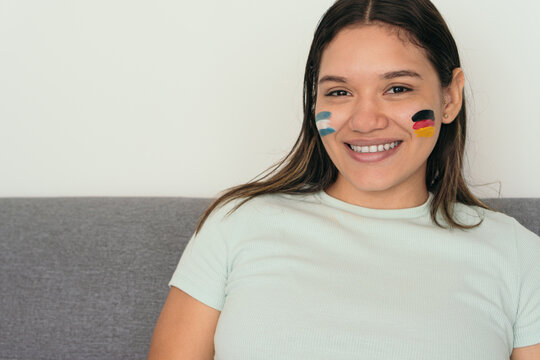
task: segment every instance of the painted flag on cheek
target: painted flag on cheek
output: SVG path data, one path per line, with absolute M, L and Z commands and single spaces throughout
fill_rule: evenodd
M 331 127 L 330 117 L 331 119 L 331 113 L 329 112 L 324 111 L 319 113 L 316 116 L 316 125 L 318 130 L 321 137 L 323 137 L 330 134 L 336 132 L 334 131 L 336 130 Z
M 434 112 L 431 110 L 422 110 L 415 114 L 412 119 L 414 123 L 413 128 L 417 137 L 430 137 L 434 136 L 435 132 L 435 124 L 434 120 L 435 120 Z

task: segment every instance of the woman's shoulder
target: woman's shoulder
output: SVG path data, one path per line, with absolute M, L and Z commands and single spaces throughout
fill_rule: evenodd
M 258 217 L 265 218 L 269 216 L 302 211 L 306 211 L 306 205 L 313 205 L 321 202 L 317 199 L 317 193 L 301 194 L 291 194 L 273 193 L 271 194 L 261 194 L 250 199 L 244 198 L 236 198 L 219 205 L 213 210 L 208 219 L 214 221 L 229 223 L 250 221 Z
M 252 238 L 269 231 L 274 231 L 278 228 L 287 227 L 287 224 L 305 222 L 313 219 L 314 214 L 307 203 L 317 203 L 315 194 L 307 195 L 263 194 L 250 199 L 242 198 L 236 198 L 218 205 L 209 215 L 200 228 L 197 237 L 217 237 L 231 239 L 238 243 L 247 238 Z
M 515 218 L 502 212 L 485 208 L 457 203 L 454 208 L 454 214 L 459 221 L 467 225 L 473 225 L 479 223 L 478 230 L 483 231 L 495 232 L 501 234 L 506 234 L 519 237 L 534 237 L 538 238 L 538 236 L 529 229 L 524 226 Z

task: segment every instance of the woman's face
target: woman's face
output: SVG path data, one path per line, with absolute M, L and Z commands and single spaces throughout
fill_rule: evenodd
M 447 93 L 441 87 L 438 75 L 423 50 L 403 38 L 399 38 L 395 30 L 378 25 L 371 25 L 344 29 L 332 41 L 323 53 L 319 73 L 316 112 L 317 127 L 328 154 L 339 171 L 338 179 L 327 191 L 330 195 L 347 202 L 368 207 L 383 208 L 396 208 L 417 206 L 427 199 L 425 176 L 427 159 L 436 144 L 442 121 L 449 122 L 454 118 L 444 119 L 444 103 Z

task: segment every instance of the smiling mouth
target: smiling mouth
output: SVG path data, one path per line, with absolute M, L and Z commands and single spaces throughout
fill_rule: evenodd
M 373 153 L 384 152 L 395 148 L 399 146 L 402 142 L 401 140 L 397 141 L 396 141 L 388 143 L 376 145 L 366 146 L 356 146 L 349 144 L 347 144 L 351 150 L 352 150 L 357 153 Z

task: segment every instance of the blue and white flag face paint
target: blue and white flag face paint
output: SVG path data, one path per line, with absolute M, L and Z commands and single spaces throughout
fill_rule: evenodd
M 335 128 L 334 130 L 330 125 L 330 121 L 331 113 L 329 112 L 321 112 L 316 115 L 316 125 L 318 130 L 321 137 L 323 137 L 330 134 L 335 132 Z

